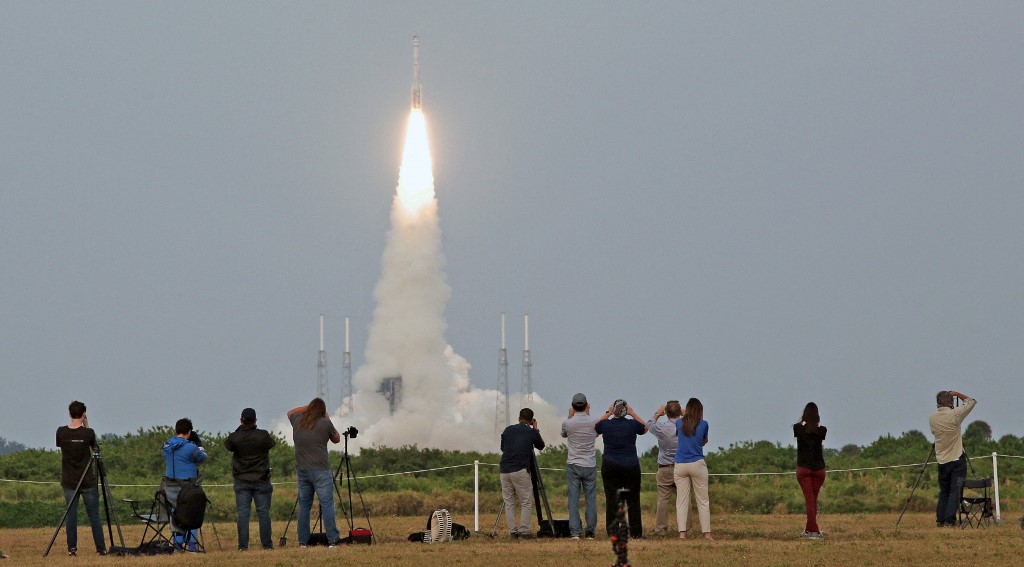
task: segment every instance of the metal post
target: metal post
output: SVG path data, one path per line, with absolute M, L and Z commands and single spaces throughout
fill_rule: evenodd
M 479 532 L 479 460 L 475 460 L 474 463 L 474 532 Z
M 993 451 L 991 455 L 992 459 L 993 481 L 995 508 L 995 523 L 997 524 L 1001 523 L 1001 517 L 999 493 L 999 485 L 997 463 L 997 453 Z

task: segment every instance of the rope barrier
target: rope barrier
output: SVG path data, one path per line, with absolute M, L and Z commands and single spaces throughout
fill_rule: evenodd
M 432 468 L 369 475 L 355 476 L 356 480 L 380 478 L 449 470 L 474 466 L 474 463 L 463 464 Z M 887 465 L 842 469 L 828 469 L 829 473 L 857 472 L 918 467 L 924 466 L 926 463 L 913 463 L 911 464 Z M 708 473 L 712 477 L 771 476 L 795 475 L 795 471 L 784 471 L 780 472 L 750 472 L 728 473 Z M 0 479 L 4 483 L 14 483 L 48 485 L 59 485 L 59 481 L 40 481 L 9 479 Z M 111 487 L 124 488 L 157 488 L 159 484 L 110 484 Z M 217 487 L 234 487 L 229 483 L 222 483 L 218 484 L 204 484 L 204 488 Z M 1015 455 L 997 454 L 998 457 L 1005 458 L 1024 459 L 1024 456 Z M 274 485 L 295 485 L 297 481 L 280 481 L 271 483 Z M 541 470 L 557 472 L 565 472 L 564 468 L 543 467 Z M 989 460 L 991 455 L 972 457 L 969 460 Z M 480 466 L 499 467 L 499 463 L 489 463 L 479 462 Z M 655 475 L 657 472 L 642 472 L 643 475 Z

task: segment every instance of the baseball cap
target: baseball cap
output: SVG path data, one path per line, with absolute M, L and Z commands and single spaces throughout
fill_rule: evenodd
M 578 410 L 582 410 L 586 408 L 588 402 L 586 396 L 582 393 L 578 393 L 573 396 L 571 404 L 574 409 Z

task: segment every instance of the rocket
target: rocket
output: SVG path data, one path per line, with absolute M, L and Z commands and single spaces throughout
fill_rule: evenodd
M 421 109 L 421 89 L 419 67 L 419 36 L 413 36 L 412 42 L 413 46 L 413 72 L 412 95 L 412 109 Z

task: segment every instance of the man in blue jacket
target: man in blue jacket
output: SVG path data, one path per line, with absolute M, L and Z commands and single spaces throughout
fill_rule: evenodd
M 207 456 L 200 438 L 193 430 L 192 421 L 188 418 L 182 418 L 175 423 L 175 436 L 169 439 L 162 448 L 163 456 L 166 464 L 165 471 L 165 477 L 160 484 L 172 506 L 176 506 L 178 494 L 184 482 L 196 480 L 199 476 L 197 464 L 205 461 Z M 197 534 L 194 530 L 189 533 L 187 540 L 193 542 L 198 541 Z M 196 544 L 192 543 L 189 547 L 194 548 Z

